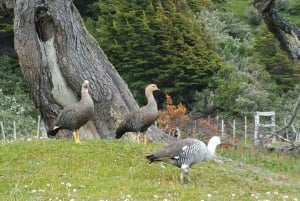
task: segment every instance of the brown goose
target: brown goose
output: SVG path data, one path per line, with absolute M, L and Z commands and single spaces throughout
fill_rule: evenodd
M 122 137 L 126 132 L 138 132 L 137 139 L 138 143 L 139 142 L 139 138 L 140 132 L 143 132 L 144 144 L 146 144 L 147 140 L 145 133 L 150 126 L 157 120 L 158 114 L 157 104 L 155 99 L 153 95 L 153 91 L 158 90 L 160 89 L 154 84 L 151 84 L 146 87 L 145 92 L 148 102 L 146 106 L 141 107 L 136 111 L 134 111 L 128 114 L 118 127 L 116 131 L 116 138 L 118 139 Z
M 192 183 L 191 182 L 188 169 L 189 167 L 202 161 L 206 161 L 211 159 L 215 156 L 215 152 L 216 148 L 221 142 L 220 137 L 214 135 L 209 141 L 207 146 L 201 141 L 197 139 L 193 139 L 189 138 L 181 140 L 176 141 L 166 146 L 162 149 L 150 155 L 146 156 L 147 159 L 150 163 L 158 161 L 163 161 L 171 164 L 181 169 L 180 184 L 184 184 L 184 175 L 186 175 L 188 182 Z
M 60 129 L 65 129 L 72 130 L 72 133 L 76 144 L 80 143 L 78 129 L 86 123 L 92 118 L 94 111 L 94 104 L 92 99 L 88 92 L 89 86 L 89 82 L 86 80 L 84 80 L 81 90 L 81 100 L 78 102 L 74 104 L 69 105 L 62 110 L 54 122 L 54 125 L 52 129 L 47 132 L 48 136 L 55 136 Z

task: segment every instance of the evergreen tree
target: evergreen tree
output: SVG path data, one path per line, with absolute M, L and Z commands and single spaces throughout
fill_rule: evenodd
M 147 83 L 154 82 L 165 92 L 170 94 L 176 101 L 191 102 L 195 90 L 201 90 L 207 87 L 212 77 L 220 68 L 220 59 L 218 55 L 214 44 L 211 38 L 204 28 L 203 24 L 195 22 L 193 14 L 188 4 L 184 0 L 178 1 L 171 0 L 161 1 L 148 0 L 144 1 L 119 1 L 108 0 L 95 3 L 91 6 L 92 12 L 100 15 L 86 20 L 87 26 L 97 39 L 107 55 L 118 71 L 128 84 L 133 92 L 140 92 L 134 96 L 140 101 L 145 97 L 141 92 Z
M 254 48 L 255 56 L 260 60 L 259 62 L 263 65 L 265 65 L 266 69 L 271 75 L 272 79 L 275 81 L 279 88 L 282 92 L 286 92 L 293 89 L 295 85 L 299 83 L 299 77 L 300 65 L 293 61 L 289 59 L 288 55 L 280 49 L 278 42 L 274 39 L 273 35 L 267 31 L 265 27 L 262 27 L 261 31 L 256 37 Z

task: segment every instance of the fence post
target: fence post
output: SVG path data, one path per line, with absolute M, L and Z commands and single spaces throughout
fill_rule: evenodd
M 244 125 L 244 134 L 245 144 L 247 144 L 247 116 L 245 116 Z
M 3 140 L 5 140 L 5 136 L 3 123 L 4 122 L 0 122 L 2 134 Z
M 37 139 L 39 139 L 39 131 L 40 131 L 40 119 L 41 118 L 40 115 L 38 115 L 37 133 L 36 133 Z M 156 124 L 156 123 L 155 123 Z M 156 126 L 156 125 L 155 126 Z
M 224 119 L 222 119 L 221 122 L 221 135 L 224 136 Z
M 299 134 L 292 123 L 291 125 L 292 129 L 295 135 L 296 135 L 295 142 L 300 142 L 300 132 Z
M 285 130 L 286 137 L 289 141 L 288 129 L 287 127 Z M 287 126 L 287 122 L 286 118 L 284 118 L 284 122 L 285 128 Z
M 16 123 L 17 122 L 13 121 L 13 136 L 15 141 L 17 139 L 16 132 Z
M 235 134 L 236 130 L 235 119 L 233 121 L 233 139 L 235 139 Z

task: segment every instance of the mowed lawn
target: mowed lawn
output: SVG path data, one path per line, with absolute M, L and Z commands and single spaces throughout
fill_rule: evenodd
M 217 152 L 224 160 L 223 164 L 213 161 L 197 164 L 190 169 L 193 184 L 179 185 L 180 170 L 173 166 L 162 163 L 148 164 L 144 156 L 158 149 L 163 145 L 151 143 L 146 145 L 114 140 L 102 140 L 84 141 L 78 146 L 71 140 L 38 140 L 36 141 L 21 141 L 0 144 L 0 200 L 120 200 L 124 201 L 137 200 L 145 201 L 150 200 L 175 201 L 184 200 L 188 201 L 193 200 L 199 201 L 206 200 L 300 200 L 300 166 L 299 155 L 288 155 L 279 152 L 271 153 L 249 149 L 228 150 L 218 147 Z

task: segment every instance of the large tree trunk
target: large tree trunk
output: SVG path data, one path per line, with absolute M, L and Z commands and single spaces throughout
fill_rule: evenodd
M 269 30 L 275 37 L 280 43 L 282 49 L 287 52 L 292 59 L 300 59 L 300 28 L 288 21 L 284 19 L 280 13 L 276 10 L 275 5 L 275 0 L 255 0 L 253 3 L 254 7 L 260 12 Z
M 81 137 L 86 139 L 103 138 L 114 138 L 114 131 L 123 118 L 124 114 L 131 110 L 137 109 L 137 105 L 126 84 L 119 75 L 97 43 L 94 39 L 87 31 L 77 10 L 73 5 L 71 0 L 16 0 L 14 11 L 15 16 L 14 20 L 15 48 L 18 55 L 21 68 L 25 78 L 32 93 L 36 106 L 40 112 L 43 120 L 48 128 L 52 125 L 53 121 L 61 109 L 68 104 L 73 103 L 79 100 L 80 90 L 82 81 L 86 79 L 90 81 L 90 93 L 94 101 L 95 107 L 95 114 L 93 119 L 80 129 Z M 166 136 L 156 128 L 151 127 L 149 134 L 149 140 L 158 141 L 167 140 Z

